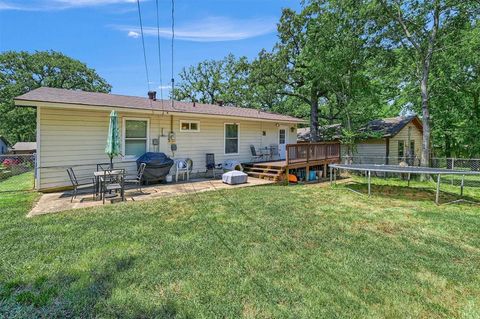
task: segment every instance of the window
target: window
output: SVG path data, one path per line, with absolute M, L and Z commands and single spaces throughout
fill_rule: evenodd
M 404 150 L 405 146 L 405 142 L 403 141 L 398 141 L 398 158 L 403 158 L 405 154 L 404 155 L 405 148 Z
M 280 129 L 279 132 L 279 144 L 285 144 L 286 140 L 286 130 L 284 129 Z
M 180 121 L 180 131 L 183 132 L 199 132 L 200 130 L 200 123 L 197 121 Z
M 238 154 L 239 152 L 239 126 L 240 125 L 232 123 L 234 124 L 225 124 L 225 154 Z
M 416 155 L 415 154 L 415 142 L 416 141 L 412 140 L 410 142 L 410 151 L 409 155 L 412 156 Z
M 149 121 L 145 119 L 132 119 L 124 118 L 124 156 L 130 158 L 134 157 L 138 157 L 142 155 L 148 151 L 148 131 Z

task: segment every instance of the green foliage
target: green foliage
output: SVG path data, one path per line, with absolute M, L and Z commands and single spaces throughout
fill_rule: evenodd
M 36 121 L 36 111 L 30 108 L 14 107 L 13 98 L 34 89 L 42 86 L 71 89 L 77 89 L 95 92 L 110 92 L 111 86 L 92 69 L 87 67 L 84 63 L 66 56 L 61 53 L 53 51 L 39 51 L 32 53 L 23 51 L 19 52 L 8 51 L 0 54 L 0 135 L 4 135 L 12 144 L 18 141 L 35 141 Z

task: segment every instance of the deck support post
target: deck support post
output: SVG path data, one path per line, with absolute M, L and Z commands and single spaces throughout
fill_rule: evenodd
M 310 173 L 309 175 L 310 171 L 310 167 L 307 163 L 305 170 L 306 168 L 306 182 L 309 182 L 310 180 L 310 175 L 309 177 Z
M 286 183 L 288 187 L 289 184 L 289 168 L 287 164 L 286 169 Z
M 371 172 L 369 169 L 368 174 L 368 194 L 370 197 L 371 193 Z
M 436 193 L 436 197 L 435 202 L 438 206 L 439 203 L 439 199 L 440 187 L 440 176 L 442 175 L 438 174 L 437 177 Z
M 330 184 L 332 187 L 333 183 L 333 169 L 334 168 L 330 167 Z
M 326 178 L 327 178 L 327 164 L 325 163 L 323 167 L 323 177 Z

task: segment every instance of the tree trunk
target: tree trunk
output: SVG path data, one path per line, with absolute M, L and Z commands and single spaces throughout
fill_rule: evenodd
M 422 110 L 423 139 L 422 140 L 421 166 L 428 167 L 430 162 L 430 138 L 431 134 L 430 123 L 429 100 L 428 82 L 430 63 L 430 59 L 427 57 L 426 61 L 423 64 L 422 77 L 420 86 L 421 90 Z
M 319 105 L 318 104 L 318 98 L 312 97 L 311 101 L 310 120 L 310 141 L 313 142 L 318 142 L 319 140 L 319 134 L 318 109 Z

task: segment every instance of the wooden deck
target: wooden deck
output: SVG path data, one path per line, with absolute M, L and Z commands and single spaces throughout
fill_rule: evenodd
M 318 178 L 327 177 L 329 164 L 340 162 L 340 143 L 303 143 L 301 144 L 289 144 L 286 148 L 286 159 L 273 161 L 247 163 L 243 163 L 245 171 L 249 176 L 276 181 L 284 180 L 291 170 L 305 169 L 306 176 L 309 176 L 310 168 L 314 167 Z

